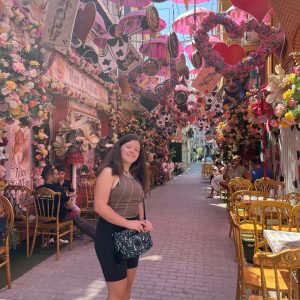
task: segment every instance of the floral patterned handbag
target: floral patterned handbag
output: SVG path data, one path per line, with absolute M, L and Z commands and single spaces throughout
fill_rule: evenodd
M 120 232 L 113 233 L 114 243 L 117 254 L 121 254 L 122 257 L 127 259 L 136 257 L 146 252 L 153 246 L 153 242 L 151 236 L 149 232 L 138 232 L 134 230 L 127 229 Z M 143 200 L 144 208 L 144 214 L 146 219 L 145 205 Z

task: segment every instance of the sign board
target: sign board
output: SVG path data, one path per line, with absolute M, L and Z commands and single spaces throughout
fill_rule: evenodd
M 216 72 L 214 68 L 210 67 L 206 68 L 205 67 L 201 69 L 200 69 L 198 74 L 192 83 L 191 86 L 204 94 L 210 94 L 216 86 L 221 78 L 222 78 L 222 75 Z
M 42 42 L 47 45 L 56 48 L 63 50 L 67 50 L 70 46 L 76 15 L 78 10 L 79 0 L 50 0 L 47 5 L 46 17 L 44 29 Z
M 8 150 L 8 160 L 9 164 L 7 178 L 9 183 L 13 185 L 20 185 L 28 187 L 32 187 L 31 162 L 31 133 L 30 129 L 26 128 L 21 128 L 16 121 L 15 123 L 7 127 L 8 131 L 8 137 L 9 141 Z
M 109 97 L 107 89 L 103 87 L 100 83 L 86 75 L 78 70 L 73 66 L 66 61 L 61 55 L 58 54 L 57 53 L 53 63 L 48 71 L 51 78 L 58 80 L 60 82 L 64 83 L 73 88 L 79 91 L 83 94 L 92 98 L 96 100 L 100 103 L 107 104 L 109 99 Z

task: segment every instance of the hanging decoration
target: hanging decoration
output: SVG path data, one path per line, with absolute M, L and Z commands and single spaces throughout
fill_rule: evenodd
M 83 155 L 86 152 L 91 149 L 95 149 L 99 141 L 99 135 L 101 127 L 100 121 L 96 119 L 91 120 L 86 117 L 81 115 L 76 117 L 74 113 L 72 113 L 68 116 L 67 116 L 65 121 L 60 122 L 60 126 L 54 143 L 53 144 L 56 155 L 61 159 L 65 159 L 71 164 L 82 164 L 84 160 Z
M 171 56 L 171 58 L 177 58 L 179 53 L 179 43 L 177 35 L 174 31 L 170 31 L 172 32 L 169 32 L 168 37 L 167 44 L 168 42 L 168 49 Z
M 238 77 L 243 73 L 247 73 L 265 61 L 265 58 L 275 51 L 279 45 L 277 40 L 278 30 L 266 24 L 259 25 L 258 22 L 253 19 L 243 22 L 239 25 L 234 22 L 226 14 L 215 13 L 211 12 L 201 23 L 200 27 L 194 35 L 195 45 L 201 55 L 205 60 L 205 64 L 208 66 L 214 67 L 216 71 L 226 77 Z M 238 63 L 234 65 L 230 65 L 225 63 L 223 58 L 217 51 L 213 49 L 209 42 L 208 32 L 218 25 L 223 25 L 230 38 L 239 39 L 243 37 L 244 32 L 249 31 L 254 31 L 258 33 L 258 35 L 262 42 L 258 49 Z

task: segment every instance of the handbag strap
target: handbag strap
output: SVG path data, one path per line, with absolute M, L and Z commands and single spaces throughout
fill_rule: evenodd
M 146 220 L 146 215 L 145 202 L 145 197 L 143 200 L 143 204 L 144 216 L 144 220 Z

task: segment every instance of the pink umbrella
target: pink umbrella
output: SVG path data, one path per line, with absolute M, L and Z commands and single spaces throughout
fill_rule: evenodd
M 238 24 L 239 24 L 243 21 L 248 20 L 246 19 L 252 18 L 252 15 L 251 15 L 244 11 L 234 6 L 231 6 L 226 12 L 231 18 L 233 20 Z M 264 17 L 263 22 L 269 24 L 271 23 L 271 15 L 275 12 L 271 10 L 268 14 Z
M 121 0 L 120 3 L 121 6 L 136 7 L 144 7 L 150 4 L 151 2 L 151 0 Z M 111 2 L 115 3 L 118 1 L 116 0 L 111 0 Z
M 176 91 L 181 91 L 179 90 L 184 91 L 188 93 L 190 92 L 189 87 L 188 89 L 185 85 L 179 84 L 180 85 L 176 85 L 175 90 Z
M 197 75 L 200 70 L 201 69 L 197 69 L 193 68 L 194 69 L 190 69 L 189 72 L 191 75 Z
M 189 34 L 190 32 L 190 25 L 195 25 L 197 29 L 200 25 L 200 24 L 204 17 L 208 15 L 211 11 L 211 10 L 204 8 L 199 7 L 195 10 L 193 9 L 178 16 L 177 18 L 172 25 L 172 28 L 175 32 L 185 34 Z
M 166 36 L 162 36 L 149 40 L 145 40 L 139 49 L 140 53 L 152 58 L 161 59 L 167 58 L 169 54 L 168 49 L 168 45 L 167 38 L 164 37 Z M 179 44 L 179 53 L 183 51 L 183 48 L 180 42 Z
M 120 19 L 119 24 L 119 25 L 124 27 L 124 33 L 130 34 L 138 31 L 142 30 L 142 19 L 147 16 L 146 15 L 146 10 L 138 10 L 130 13 Z M 160 19 L 160 23 L 159 30 L 160 31 L 166 28 L 166 22 L 162 19 Z M 143 31 L 143 33 L 148 34 L 154 33 L 149 29 L 147 29 Z

